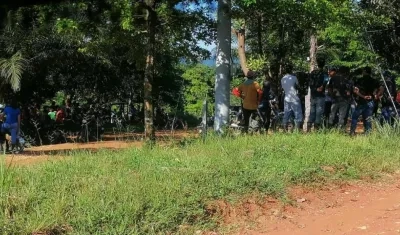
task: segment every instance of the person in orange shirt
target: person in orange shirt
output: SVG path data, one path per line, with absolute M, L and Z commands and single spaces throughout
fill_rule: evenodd
M 244 130 L 247 134 L 248 131 L 251 114 L 257 111 L 260 99 L 261 99 L 262 93 L 259 83 L 254 80 L 256 75 L 253 71 L 249 71 L 247 75 L 246 80 L 240 85 L 236 88 L 234 88 L 233 93 L 234 95 L 239 96 L 243 99 L 243 103 L 242 108 L 244 120 Z

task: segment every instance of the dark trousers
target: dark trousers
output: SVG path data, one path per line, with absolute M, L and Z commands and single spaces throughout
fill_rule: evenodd
M 347 115 L 349 107 L 349 103 L 348 100 L 342 99 L 338 99 L 334 102 L 332 103 L 330 116 L 329 119 L 329 126 L 332 127 L 335 123 L 335 119 L 336 121 L 337 114 L 339 114 L 338 124 L 339 128 L 341 128 L 345 129 L 347 122 Z
M 330 116 L 333 103 L 332 101 L 325 101 L 324 114 L 324 125 L 327 126 L 329 121 Z
M 393 125 L 395 122 L 395 117 L 397 117 L 397 114 L 396 114 L 393 106 L 389 104 L 385 104 L 387 105 L 383 105 L 383 107 L 381 109 L 381 114 L 382 118 L 381 120 L 381 124 L 385 124 Z
M 243 109 L 244 125 L 244 131 L 247 132 L 248 132 L 250 120 L 252 114 L 256 112 L 256 110 L 250 110 L 243 108 L 242 111 Z
M 357 105 L 353 113 L 352 114 L 352 120 L 350 133 L 354 135 L 356 129 L 359 116 L 362 115 L 364 125 L 365 133 L 369 133 L 371 131 L 372 127 L 372 119 L 374 108 L 374 103 L 375 102 L 371 101 L 365 104 Z
M 259 110 L 263 119 L 263 123 L 264 125 L 265 131 L 268 132 L 270 126 L 271 120 L 271 108 L 269 102 L 264 102 L 259 106 Z
M 9 149 L 8 142 L 6 139 L 6 132 L 0 128 L 0 153 L 4 151 Z M 3 126 L 3 122 L 0 122 L 0 126 L 2 127 Z M 7 148 L 5 150 L 4 148 L 4 147 Z M 5 146 L 3 145 L 5 144 Z

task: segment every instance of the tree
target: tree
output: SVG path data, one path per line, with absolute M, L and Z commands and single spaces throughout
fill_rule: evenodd
M 186 66 L 183 70 L 184 72 L 182 76 L 185 80 L 185 84 L 184 95 L 185 105 L 184 109 L 187 113 L 195 116 L 200 118 L 202 109 L 203 101 L 206 96 L 210 105 L 208 107 L 214 107 L 214 97 L 215 75 L 216 73 L 214 68 L 201 64 L 196 64 L 194 65 Z M 208 109 L 208 113 L 212 113 L 212 111 Z
M 156 34 L 155 30 L 157 19 L 157 14 L 155 10 L 155 0 L 146 0 L 147 22 L 147 35 L 148 33 L 147 49 L 146 64 L 144 80 L 144 108 L 145 130 L 145 136 L 146 140 L 151 141 L 155 141 L 154 118 L 153 119 L 154 113 L 153 102 L 152 89 L 154 77 L 154 64 L 155 52 Z
M 310 38 L 310 67 L 309 71 L 312 72 L 315 68 L 316 70 L 317 63 L 317 59 L 316 61 L 317 55 L 318 45 L 317 38 L 315 34 L 312 34 Z M 303 128 L 304 131 L 307 131 L 307 127 L 309 119 L 311 108 L 311 91 L 309 87 L 307 86 L 308 87 L 307 91 L 307 95 L 305 97 L 305 116 Z
M 380 62 L 385 68 L 390 69 L 400 70 L 399 62 L 400 58 L 400 15 L 399 11 L 400 5 L 399 1 L 379 1 L 363 0 L 359 2 L 359 7 L 365 16 L 362 22 L 363 24 L 361 29 L 364 34 L 364 40 L 369 41 L 366 43 L 371 43 L 374 50 L 380 57 Z

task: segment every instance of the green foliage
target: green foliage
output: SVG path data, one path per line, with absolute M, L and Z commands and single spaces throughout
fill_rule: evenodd
M 184 91 L 185 103 L 185 111 L 199 118 L 201 115 L 203 105 L 203 101 L 207 98 L 208 102 L 208 113 L 212 114 L 214 110 L 214 95 L 215 73 L 215 69 L 211 67 L 201 64 L 197 64 L 193 65 L 184 67 L 184 72 L 182 76 L 185 80 L 185 87 Z
M 4 7 L 0 9 L 7 27 L 0 27 L 0 55 L 6 59 L 1 60 L 3 84 L 11 84 L 14 90 L 20 89 L 19 95 L 24 103 L 33 99 L 46 100 L 52 99 L 59 90 L 75 98 L 89 99 L 95 97 L 103 101 L 124 101 L 131 99 L 137 104 L 143 101 L 142 82 L 146 61 L 147 35 L 147 10 L 142 2 L 127 0 L 113 0 L 91 1 L 78 0 L 73 3 L 65 2 L 54 4 L 22 7 L 8 12 Z M 384 4 L 380 1 L 320 0 L 308 0 L 300 1 L 286 0 L 276 1 L 238 0 L 232 2 L 233 27 L 239 29 L 244 25 L 246 29 L 246 50 L 249 68 L 258 71 L 268 72 L 273 78 L 277 80 L 283 61 L 290 61 L 295 64 L 296 70 L 307 71 L 309 66 L 306 59 L 309 55 L 309 40 L 311 34 L 318 34 L 318 52 L 327 55 L 328 65 L 348 66 L 354 70 L 368 65 L 373 67 L 380 63 L 385 69 L 400 71 L 398 64 L 400 56 L 400 25 L 399 3 L 393 1 Z M 187 68 L 182 69 L 180 64 L 182 59 L 193 64 L 210 56 L 210 52 L 200 48 L 197 42 L 201 40 L 208 44 L 214 42 L 216 29 L 216 19 L 208 17 L 216 13 L 211 11 L 210 1 L 177 0 L 171 1 L 159 0 L 155 8 L 156 15 L 155 75 L 153 87 L 155 104 L 171 111 L 186 112 L 198 115 L 205 94 L 209 95 L 209 100 L 212 104 L 214 76 L 206 75 L 212 80 L 193 74 L 188 75 Z M 232 87 L 243 81 L 241 78 L 233 78 Z M 372 52 L 367 40 L 370 38 L 376 53 Z M 182 73 L 185 73 L 185 89 L 182 90 Z M 231 104 L 240 104 L 240 100 L 232 97 Z M 204 68 L 189 68 L 195 71 Z
M 75 234 L 165 234 L 169 233 L 192 234 L 197 230 L 209 229 L 216 226 L 215 219 L 207 210 L 217 200 L 235 201 L 249 194 L 286 199 L 286 188 L 295 185 L 324 185 L 333 182 L 391 173 L 400 168 L 400 157 L 396 148 L 397 138 L 374 136 L 351 138 L 337 134 L 285 135 L 277 134 L 269 138 L 251 137 L 241 137 L 234 139 L 209 138 L 205 144 L 196 141 L 183 147 L 160 147 L 139 149 L 135 148 L 123 151 L 100 151 L 96 153 L 73 152 L 70 157 L 30 166 L 6 168 L 4 162 L 0 166 L 0 226 L 2 233 L 9 234 L 54 233 L 58 231 L 66 231 Z M 330 173 L 322 169 L 326 166 L 332 167 L 336 171 Z
M 21 89 L 17 94 L 23 103 L 29 102 L 33 99 L 40 103 L 53 99 L 57 92 L 61 91 L 77 100 L 95 99 L 100 102 L 128 101 L 129 99 L 136 103 L 141 103 L 143 99 L 143 87 L 142 78 L 146 60 L 147 35 L 145 18 L 146 12 L 142 4 L 128 0 L 87 2 L 79 0 L 73 3 L 63 2 L 58 4 L 23 7 L 9 12 L 7 28 L 0 28 L 0 55 L 8 59 L 2 59 L 4 81 L 9 81 L 17 88 L 17 80 L 21 80 Z M 183 102 L 180 97 L 182 82 L 180 64 L 182 58 L 191 61 L 196 61 L 210 54 L 196 45 L 198 40 L 210 41 L 215 29 L 209 29 L 213 22 L 205 16 L 203 10 L 189 12 L 173 7 L 181 1 L 162 1 L 157 6 L 157 37 L 155 61 L 155 74 L 153 88 L 155 105 L 182 111 Z M 19 57 L 18 50 L 24 55 L 25 60 Z
M 328 59 L 328 63 L 332 65 L 339 66 L 346 66 L 352 69 L 356 69 L 367 66 L 376 67 L 376 55 L 370 50 L 365 42 L 364 42 L 362 37 L 364 36 L 362 32 L 355 31 L 353 27 L 344 25 L 336 24 L 332 24 L 323 31 L 320 32 L 320 43 L 322 47 L 319 52 L 326 54 Z
M 329 65 L 347 66 L 355 70 L 361 67 L 368 66 L 375 67 L 378 62 L 394 69 L 396 60 L 400 54 L 398 47 L 399 43 L 395 43 L 399 37 L 400 31 L 395 29 L 400 15 L 392 10 L 399 6 L 396 2 L 388 5 L 376 3 L 367 4 L 363 1 L 350 1 L 346 0 L 332 1 L 325 0 L 321 1 L 308 0 L 304 1 L 285 1 L 234 1 L 233 15 L 235 19 L 234 27 L 238 29 L 245 23 L 246 27 L 246 45 L 249 67 L 253 66 L 253 58 L 265 58 L 265 63 L 272 77 L 280 72 L 279 67 L 283 61 L 292 61 L 298 70 L 308 71 L 309 67 L 305 59 L 309 56 L 309 41 L 311 33 L 318 34 L 318 53 L 326 54 Z M 373 46 L 380 55 L 373 52 L 368 44 L 368 38 L 374 38 Z M 385 38 L 385 46 L 378 38 Z M 395 49 L 389 53 L 387 47 Z M 394 33 L 384 35 L 393 29 Z M 375 34 L 374 29 L 379 29 Z M 367 33 L 370 28 L 372 32 Z
M 247 64 L 249 69 L 254 71 L 258 71 L 260 72 L 264 70 L 268 65 L 268 59 L 265 57 L 267 56 L 257 55 L 253 55 L 255 56 L 250 56 L 247 60 Z
M 62 18 L 64 19 L 62 19 L 58 18 L 56 24 L 56 29 L 58 33 L 72 33 L 78 30 L 78 23 L 71 19 Z

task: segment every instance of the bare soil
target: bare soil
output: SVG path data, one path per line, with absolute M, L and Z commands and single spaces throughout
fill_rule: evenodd
M 237 205 L 230 205 L 225 202 L 217 202 L 210 207 L 221 218 L 220 222 L 221 232 L 210 234 L 265 235 L 321 235 L 325 234 L 352 235 L 364 234 L 371 235 L 383 234 L 387 235 L 400 234 L 400 177 L 388 176 L 388 180 L 379 183 L 355 182 L 348 184 L 331 186 L 321 189 L 315 190 L 299 187 L 290 189 L 290 200 L 293 204 L 288 205 L 274 199 L 265 199 L 261 200 L 254 197 L 249 197 Z
M 68 152 L 79 150 L 94 152 L 100 149 L 123 149 L 131 147 L 141 147 L 143 143 L 144 134 L 136 133 L 116 135 L 110 134 L 104 135 L 104 141 L 100 142 L 84 143 L 69 143 L 53 145 L 49 145 L 29 148 L 25 150 L 22 154 L 12 155 L 6 155 L 5 160 L 7 165 L 28 165 L 48 161 L 60 160 L 65 158 Z M 172 140 L 178 140 L 195 135 L 194 131 L 188 132 L 190 131 L 158 131 L 156 134 L 157 141 L 162 142 Z

